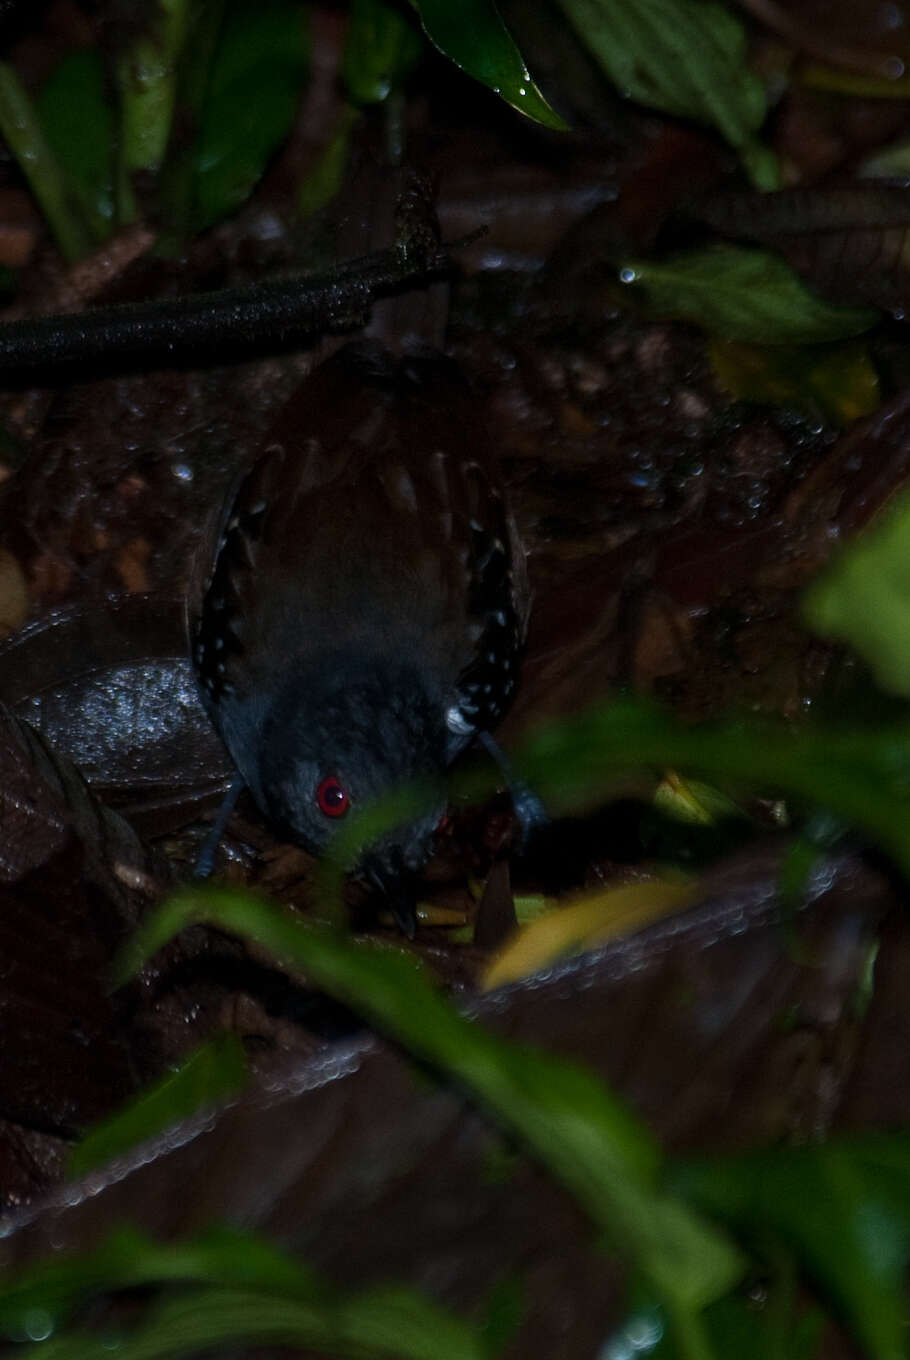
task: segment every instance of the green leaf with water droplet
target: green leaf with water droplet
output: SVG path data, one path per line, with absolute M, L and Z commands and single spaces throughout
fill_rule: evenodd
M 640 289 L 651 311 L 664 316 L 695 322 L 712 334 L 725 339 L 772 344 L 807 344 L 854 336 L 874 326 L 882 315 L 874 308 L 833 304 L 814 295 L 782 257 L 761 248 L 717 245 L 660 260 L 627 261 L 620 271 L 621 281 Z
M 157 4 L 139 12 L 131 45 L 117 56 L 116 69 L 120 107 L 120 154 L 126 171 L 146 170 L 155 171 L 161 166 L 170 133 L 176 93 L 177 66 L 187 26 L 188 0 L 158 0 Z
M 366 105 L 383 101 L 394 91 L 400 89 L 416 65 L 424 49 L 424 44 L 415 22 L 383 0 L 351 0 L 350 15 L 342 61 L 342 76 L 350 98 L 356 105 Z
M 420 17 L 425 33 L 437 48 L 462 70 L 490 88 L 514 108 L 545 126 L 565 130 L 567 125 L 546 100 L 532 79 L 521 55 L 499 14 L 493 0 L 462 0 L 456 5 L 450 0 L 410 0 Z

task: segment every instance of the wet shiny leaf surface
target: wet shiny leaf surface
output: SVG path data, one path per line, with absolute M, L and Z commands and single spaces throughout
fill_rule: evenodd
M 548 127 L 565 130 L 566 123 L 547 102 L 535 84 L 518 49 L 504 25 L 492 0 L 466 0 L 455 10 L 444 0 L 412 0 L 428 37 L 451 60 L 463 70 L 489 87 L 522 113 Z

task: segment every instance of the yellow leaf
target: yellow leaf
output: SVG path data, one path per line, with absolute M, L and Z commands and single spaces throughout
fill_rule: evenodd
M 830 344 L 800 345 L 763 345 L 734 341 L 713 340 L 708 349 L 715 373 L 722 386 L 736 399 L 800 410 L 811 416 L 820 415 L 827 422 L 843 426 L 878 409 L 881 399 L 879 377 L 864 341 L 851 340 Z
M 655 878 L 581 894 L 568 904 L 546 913 L 519 930 L 489 962 L 480 980 L 481 989 L 486 990 L 516 981 L 567 955 L 584 952 L 613 938 L 631 933 L 654 921 L 682 910 L 694 900 L 695 886 Z

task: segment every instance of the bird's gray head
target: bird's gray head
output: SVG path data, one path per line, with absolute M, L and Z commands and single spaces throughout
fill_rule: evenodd
M 434 696 L 411 665 L 365 667 L 337 663 L 303 677 L 274 705 L 264 729 L 259 773 L 262 803 L 269 816 L 291 839 L 318 856 L 329 848 L 349 815 L 418 780 L 439 777 L 445 769 L 447 739 L 442 698 Z M 414 872 L 429 857 L 434 831 L 445 808 L 435 804 L 409 823 L 385 834 L 363 857 L 364 872 L 376 883 L 390 882 L 396 872 Z

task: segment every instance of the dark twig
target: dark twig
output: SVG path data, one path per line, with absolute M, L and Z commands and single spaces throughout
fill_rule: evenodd
M 399 247 L 349 262 L 331 273 L 288 277 L 199 294 L 17 321 L 0 327 L 0 386 L 20 386 L 24 379 L 45 383 L 77 368 L 95 373 L 104 368 L 174 365 L 190 359 L 196 364 L 253 351 L 276 350 L 324 332 L 343 331 L 363 325 L 373 300 L 445 275 L 451 268 L 450 256 L 444 249 L 414 254 Z

